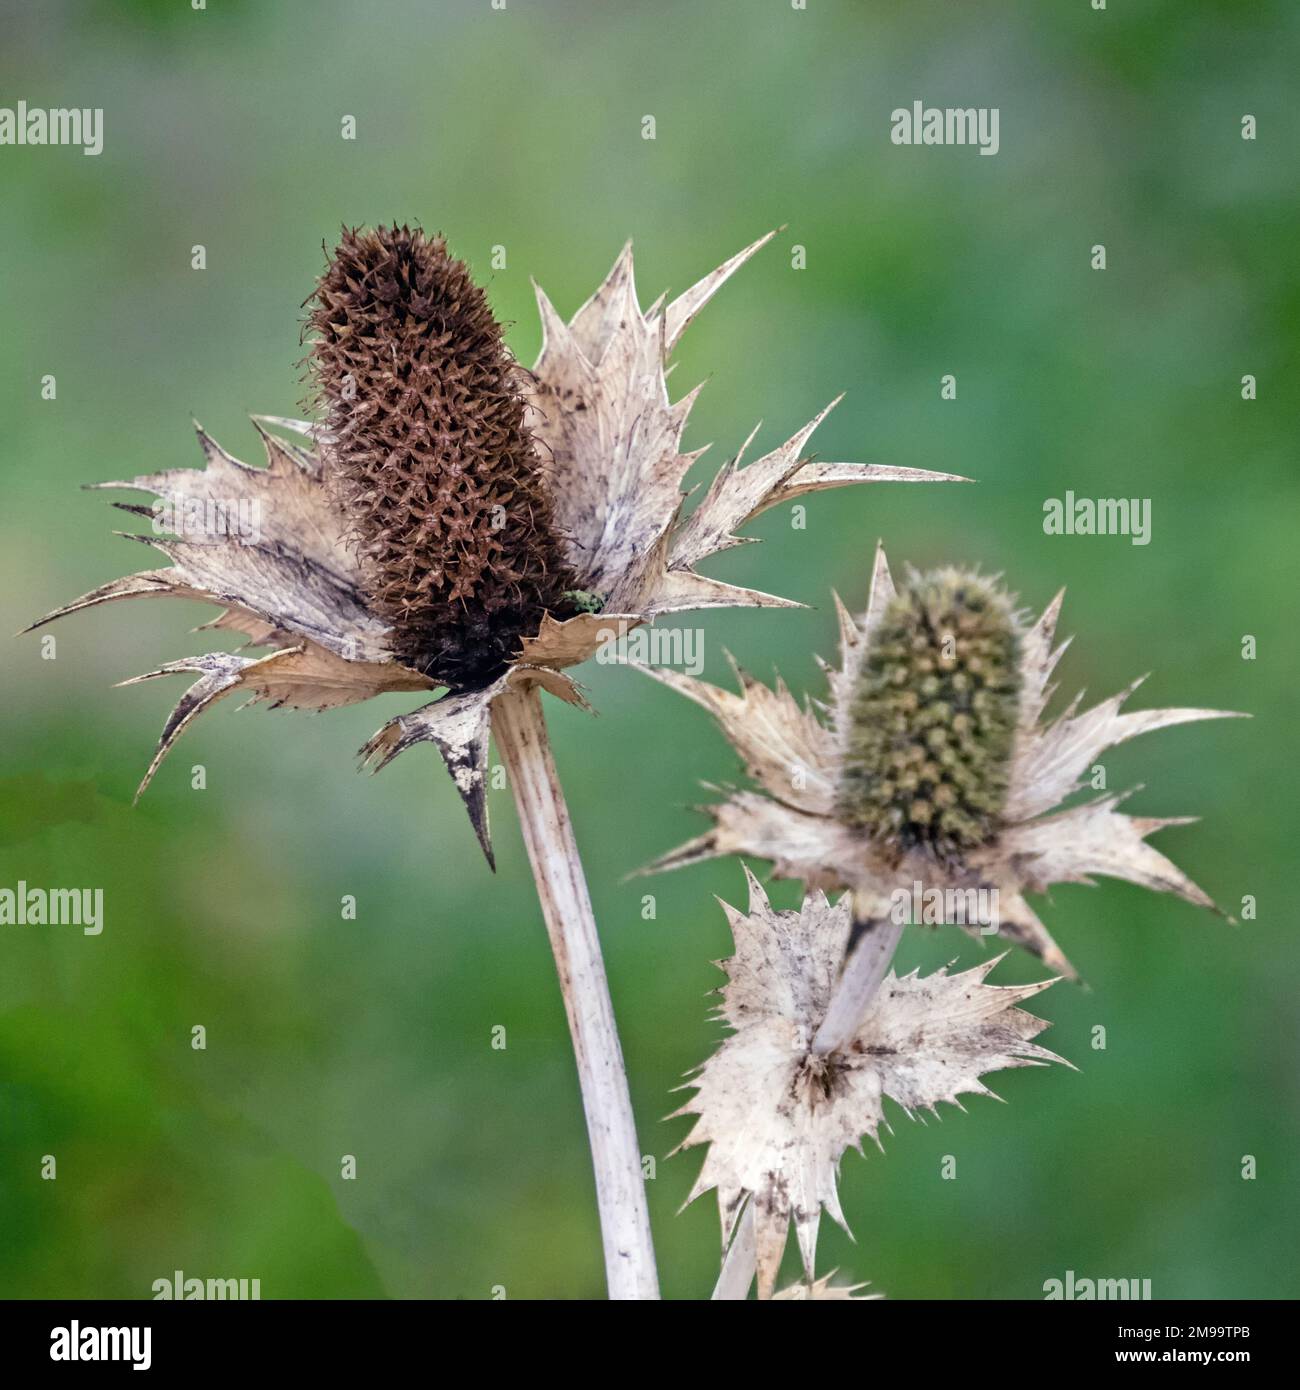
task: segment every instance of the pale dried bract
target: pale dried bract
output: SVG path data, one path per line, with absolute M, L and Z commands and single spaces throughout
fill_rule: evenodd
M 823 1208 L 847 1231 L 837 1192 L 838 1165 L 845 1150 L 888 1127 L 883 1101 L 889 1097 L 911 1115 L 970 1094 L 992 1095 L 980 1078 L 989 1072 L 1062 1060 L 1032 1041 L 1048 1024 L 1017 1007 L 1053 982 L 998 987 L 984 983 L 1000 957 L 959 974 L 887 976 L 846 1044 L 824 1054 L 812 1047 L 845 962 L 852 919 L 848 895 L 833 905 L 819 891 L 807 895 L 799 912 L 774 910 L 756 879 L 747 873 L 750 896 L 747 913 L 725 905 L 736 953 L 721 964 L 727 975 L 718 1015 L 733 1031 L 691 1078 L 696 1094 L 676 1114 L 697 1117 L 682 1147 L 708 1144 L 708 1152 L 688 1201 L 716 1188 L 726 1243 L 747 1198 L 752 1202 L 760 1298 L 772 1295 L 790 1224 L 794 1225 L 808 1282 L 814 1279 L 817 1230 Z

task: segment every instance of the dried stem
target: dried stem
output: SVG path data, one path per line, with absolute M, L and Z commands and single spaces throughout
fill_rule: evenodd
M 754 1227 L 752 1197 L 746 1204 L 723 1260 L 719 1277 L 712 1296 L 712 1301 L 745 1301 L 756 1270 L 756 1237 Z
M 538 690 L 532 687 L 502 694 L 493 704 L 493 729 L 514 795 L 558 974 L 571 1034 L 590 1141 L 610 1298 L 622 1301 L 660 1298 L 642 1169 L 626 1073 L 592 909 L 567 809 L 551 752 Z
M 886 974 L 902 934 L 904 924 L 876 918 L 861 924 L 857 941 L 847 959 L 833 993 L 824 1018 L 813 1040 L 812 1052 L 825 1056 L 842 1048 L 855 1033 Z

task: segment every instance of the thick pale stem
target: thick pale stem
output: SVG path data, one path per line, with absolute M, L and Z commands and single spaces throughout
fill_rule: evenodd
M 752 1197 L 741 1215 L 731 1242 L 724 1256 L 720 1274 L 712 1296 L 712 1301 L 745 1301 L 756 1270 L 756 1237 L 754 1227 Z
M 826 1056 L 844 1047 L 856 1031 L 886 974 L 902 934 L 904 924 L 878 918 L 866 922 L 837 982 L 825 1015 L 812 1044 L 812 1052 Z
M 659 1292 L 642 1168 L 626 1074 L 592 908 L 561 786 L 555 769 L 537 688 L 504 693 L 493 704 L 493 730 L 513 791 L 559 978 L 572 1039 L 590 1142 L 610 1299 L 657 1300 Z

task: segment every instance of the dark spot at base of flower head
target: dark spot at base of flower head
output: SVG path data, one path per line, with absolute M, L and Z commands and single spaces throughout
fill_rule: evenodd
M 579 586 L 557 536 L 545 477 L 524 423 L 524 404 L 511 383 L 510 359 L 484 294 L 440 238 L 397 226 L 345 232 L 310 301 L 311 376 L 328 428 L 327 477 L 350 523 L 363 568 L 369 606 L 392 627 L 391 645 L 398 659 L 440 682 L 462 688 L 489 681 L 507 665 L 547 611 L 564 618 L 579 610 L 566 594 Z
M 792 1081 L 791 1091 L 793 1098 L 804 1097 L 814 1106 L 834 1099 L 842 1088 L 842 1080 L 848 1068 L 847 1064 L 835 1056 L 810 1052 L 801 1058 Z
M 952 862 L 995 835 L 1005 798 L 1020 693 L 1019 628 L 1008 597 L 994 584 L 971 573 L 947 570 L 913 578 L 887 607 L 859 673 L 851 699 L 848 737 L 838 799 L 839 816 L 898 853 L 920 848 Z

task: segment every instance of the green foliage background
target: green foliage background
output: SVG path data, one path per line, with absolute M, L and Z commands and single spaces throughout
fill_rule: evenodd
M 821 692 L 813 653 L 833 650 L 832 586 L 860 605 L 877 535 L 897 564 L 979 563 L 1039 608 L 1067 584 L 1065 685 L 1103 696 L 1152 668 L 1139 701 L 1246 708 L 1257 718 L 1159 733 L 1106 758 L 1111 787 L 1141 784 L 1136 810 L 1205 817 L 1161 843 L 1231 911 L 1253 894 L 1259 918 L 1238 927 L 1123 884 L 1062 888 L 1043 911 L 1087 980 L 1036 1000 L 1078 1071 L 1019 1071 L 939 1125 L 896 1120 L 884 1152 L 845 1160 L 842 1195 L 859 1243 L 827 1227 L 822 1260 L 898 1296 L 1037 1298 L 1051 1276 L 1149 1277 L 1157 1297 L 1294 1297 L 1296 1276 L 1295 634 L 1299 279 L 1296 274 L 1298 9 L 1282 0 L 974 3 L 732 0 L 668 3 L 208 3 L 0 3 L 0 104 L 103 106 L 105 152 L 0 147 L 0 627 L 6 632 L 140 561 L 111 531 L 122 519 L 78 484 L 196 462 L 191 413 L 238 455 L 258 456 L 246 412 L 294 413 L 301 305 L 340 222 L 418 219 L 472 262 L 525 361 L 539 345 L 530 274 L 570 313 L 633 235 L 643 299 L 684 286 L 770 226 L 790 224 L 687 334 L 674 389 L 710 376 L 688 436 L 717 466 L 761 415 L 768 447 L 847 390 L 816 439 L 822 456 L 951 469 L 977 486 L 863 488 L 812 499 L 805 531 L 777 512 L 710 572 L 798 597 L 810 611 L 706 615 L 707 675 L 726 680 L 725 646 L 752 670 Z M 1 644 L 0 883 L 103 887 L 108 925 L 97 939 L 66 928 L 0 928 L 0 1293 L 140 1297 L 164 1274 L 261 1277 L 264 1296 L 596 1297 L 604 1289 L 583 1124 L 558 992 L 506 790 L 492 798 L 500 873 L 489 875 L 441 765 L 417 752 L 374 780 L 356 776 L 353 751 L 403 700 L 310 717 L 220 708 L 187 737 L 137 810 L 130 799 L 177 683 L 114 692 L 111 683 L 202 647 L 200 606 L 129 603 L 60 624 L 54 662 L 33 637 Z M 649 1189 L 666 1294 L 700 1297 L 717 1269 L 717 1218 L 708 1200 L 676 1216 L 700 1156 L 665 1157 L 684 1132 L 669 1091 L 717 1038 L 705 1015 L 729 937 L 713 895 L 742 898 L 737 863 L 624 883 L 626 871 L 699 830 L 697 779 L 735 779 L 736 760 L 701 712 L 626 670 L 584 670 L 600 718 L 554 708 L 554 734 L 603 932 L 645 1150 L 660 1160 Z M 888 113 L 913 101 L 1001 108 L 1001 153 L 892 147 Z M 1065 493 L 1152 498 L 1153 541 L 1044 536 L 1041 505 Z M 949 929 L 905 940 L 902 966 L 978 960 L 981 946 Z M 1011 957 L 999 978 L 1035 978 L 1033 962 Z M 958 401 L 939 400 L 940 374 L 957 375 Z M 341 895 L 357 895 L 359 920 L 340 921 Z

